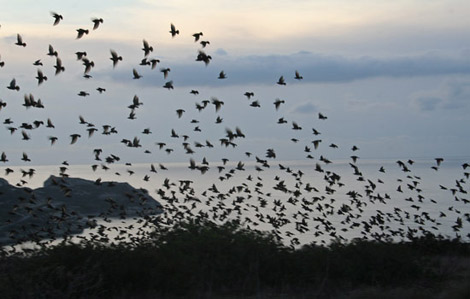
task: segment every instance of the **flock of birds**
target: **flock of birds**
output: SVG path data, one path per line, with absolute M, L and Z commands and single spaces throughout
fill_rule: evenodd
M 238 142 L 249 135 L 238 126 L 225 129 L 225 134 L 216 140 L 195 141 L 201 129 L 198 118 L 191 121 L 193 135 L 177 133 L 175 129 L 169 129 L 172 139 L 181 141 L 181 148 L 189 157 L 188 171 L 195 171 L 198 177 L 210 171 L 218 173 L 218 178 L 200 192 L 201 186 L 195 186 L 195 180 L 173 180 L 165 178 L 162 185 L 156 187 L 157 198 L 164 208 L 158 214 L 138 221 L 167 228 L 179 221 L 196 220 L 210 220 L 220 223 L 235 219 L 247 228 L 271 231 L 280 240 L 293 246 L 301 244 L 301 235 L 310 235 L 324 243 L 333 239 L 346 241 L 345 235 L 355 231 L 354 236 L 382 240 L 399 240 L 427 234 L 441 235 L 443 222 L 450 222 L 454 235 L 449 237 L 469 238 L 468 225 L 470 213 L 456 208 L 470 203 L 467 194 L 469 176 L 468 163 L 462 164 L 462 173 L 453 186 L 438 186 L 449 196 L 445 203 L 427 197 L 421 186 L 421 177 L 413 173 L 413 160 L 397 161 L 396 165 L 404 175 L 392 182 L 397 185 L 394 195 L 379 190 L 385 183 L 383 178 L 368 177 L 361 171 L 358 156 L 359 148 L 354 144 L 350 149 L 351 153 L 349 165 L 360 189 L 350 190 L 342 179 L 342 175 L 331 170 L 330 165 L 332 161 L 322 155 L 316 157 L 315 152 L 322 145 L 321 132 L 314 128 L 306 128 L 295 121 L 288 121 L 282 116 L 276 120 L 278 126 L 290 126 L 294 134 L 290 141 L 297 146 L 302 144 L 299 156 L 309 163 L 312 173 L 307 174 L 302 170 L 278 161 L 275 148 L 267 148 L 264 153 L 242 152 L 243 159 L 232 161 L 224 158 L 220 161 L 196 160 L 192 155 L 197 151 L 203 151 L 218 146 L 222 149 L 237 149 Z M 28 142 L 35 131 L 43 127 L 55 129 L 53 119 L 37 120 L 16 124 L 14 119 L 7 117 L 9 106 L 18 104 L 0 100 L 0 117 L 13 139 L 19 129 L 23 140 Z M 118 135 L 118 126 L 106 124 L 99 127 L 88 121 L 81 115 L 77 115 L 78 123 L 83 126 L 83 133 L 73 133 L 69 135 L 70 145 L 75 144 L 85 133 L 90 138 L 99 131 L 105 136 Z M 103 148 L 95 148 L 91 154 L 95 162 L 91 166 L 92 171 L 107 171 L 124 158 L 111 153 L 104 156 Z M 34 190 L 25 188 L 25 195 L 10 213 L 12 217 L 23 208 L 30 214 L 44 213 L 44 208 L 34 211 Z M 215 126 L 224 122 L 219 113 L 224 107 L 224 101 L 214 97 L 195 103 L 195 109 L 200 112 L 213 105 L 216 116 Z M 208 66 L 213 58 L 204 51 L 210 42 L 202 39 L 203 32 L 191 34 L 199 45 L 195 60 Z M 148 58 L 155 49 L 144 39 L 142 46 L 143 57 L 139 65 L 156 69 L 160 59 Z M 76 51 L 76 58 L 84 66 L 83 77 L 93 81 L 92 73 L 95 64 L 84 51 Z M 142 181 L 149 182 L 157 175 L 164 175 L 168 168 L 162 163 L 150 163 Z M 67 196 L 73 196 L 73 192 L 66 183 L 70 166 L 65 160 L 59 167 L 59 174 L 65 180 L 56 182 Z M 90 239 L 111 241 L 105 233 L 115 229 L 90 220 L 90 227 L 98 228 L 98 234 L 90 234 Z M 136 227 L 132 224 L 120 229 L 115 241 L 135 240 Z M 59 76 L 66 70 L 58 53 L 51 44 L 46 55 L 55 58 L 55 75 Z M 25 93 L 23 107 L 28 108 L 45 109 L 46 105 L 30 93 Z M 104 24 L 103 18 L 93 18 L 92 29 L 76 29 L 76 39 L 82 39 Z M 10 155 L 18 154 L 1 148 L 0 163 L 4 165 L 4 173 L 6 177 L 16 170 L 8 166 Z M 146 146 L 138 136 L 131 138 L 122 138 L 119 146 L 138 149 Z M 137 111 L 143 104 L 136 94 L 129 105 L 129 121 L 135 120 Z M 37 171 L 33 167 L 27 170 L 21 169 L 22 179 L 16 186 L 24 187 Z M 252 108 L 261 108 L 261 101 L 254 99 L 254 91 L 246 91 L 244 95 Z M 114 69 L 124 58 L 111 48 L 109 58 Z M 23 90 L 14 77 L 5 87 L 12 93 Z M 39 67 L 36 76 L 38 87 L 50 80 Z M 170 155 L 175 149 L 162 142 L 156 141 L 155 146 Z M 300 140 L 295 133 L 307 129 L 311 134 L 309 140 Z M 65 222 L 71 211 L 51 219 L 58 225 Z M 277 98 L 270 108 L 276 113 L 286 101 Z M 59 26 L 64 17 L 57 13 L 52 13 L 53 26 Z M 28 47 L 21 34 L 17 34 L 15 47 Z M 436 158 L 434 164 L 429 167 L 438 172 L 445 159 Z M 175 38 L 181 33 L 172 23 L 168 34 Z M 176 109 L 177 122 L 187 112 L 184 108 Z M 171 71 L 168 67 L 159 69 L 166 81 Z M 136 65 L 131 77 L 136 80 L 142 77 Z M 301 81 L 303 77 L 297 70 L 293 70 L 293 80 Z M 175 88 L 172 80 L 168 80 L 162 87 L 171 90 Z M 30 162 L 26 144 L 21 161 Z M 283 75 L 274 83 L 283 87 L 287 84 Z M 125 163 L 129 175 L 135 175 L 132 163 Z M 220 71 L 218 80 L 229 80 L 226 71 Z M 317 121 L 327 121 L 328 117 L 318 112 Z M 54 146 L 59 137 L 49 136 L 50 145 Z M 268 177 L 262 173 L 272 170 L 276 169 L 274 177 Z M 195 98 L 199 98 L 199 91 L 193 89 L 188 92 Z M 145 128 L 140 134 L 152 135 L 152 128 Z M 44 66 L 40 58 L 31 62 L 38 67 Z M 106 92 L 106 87 L 99 86 L 95 89 L 101 94 Z M 86 97 L 91 94 L 87 91 L 80 91 L 77 96 Z M 377 171 L 377 175 L 385 173 L 387 169 L 382 166 Z M 339 145 L 332 143 L 327 147 L 334 151 Z M 54 207 L 53 201 L 47 203 L 51 208 L 60 211 L 60 207 Z M 111 185 L 98 178 L 95 183 Z M 22 227 L 26 231 L 42 228 Z M 0 56 L 0 67 L 4 67 L 5 63 Z M 15 240 L 16 232 L 11 232 L 11 238 Z M 387 204 L 387 210 L 378 208 Z M 254 166 L 248 166 L 247 161 L 252 162 Z M 434 210 L 446 206 L 445 210 Z M 241 182 L 233 177 L 243 178 Z

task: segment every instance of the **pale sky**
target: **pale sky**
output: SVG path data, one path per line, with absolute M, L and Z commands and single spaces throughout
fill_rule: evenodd
M 20 155 L 26 151 L 34 164 L 57 164 L 65 160 L 77 164 L 93 163 L 93 148 L 103 148 L 103 157 L 111 153 L 121 156 L 124 162 L 186 161 L 191 157 L 182 150 L 183 139 L 170 138 L 172 128 L 181 135 L 188 135 L 194 158 L 216 161 L 227 156 L 235 160 L 246 160 L 245 151 L 264 157 L 267 148 L 275 148 L 279 159 L 296 160 L 305 158 L 304 146 L 316 139 L 323 139 L 319 149 L 313 153 L 314 157 L 348 158 L 353 144 L 360 148 L 359 157 L 375 159 L 457 157 L 470 157 L 470 25 L 468 1 L 227 1 L 24 1 L 3 2 L 0 17 L 0 60 L 6 63 L 0 70 L 0 99 L 8 105 L 0 110 L 0 121 L 10 118 L 14 124 L 4 124 L 0 134 L 0 153 L 5 152 L 11 165 L 24 165 Z M 22 140 L 21 128 L 11 135 L 7 127 L 52 119 L 56 129 L 41 127 L 27 131 L 32 140 Z M 237 148 L 222 148 L 218 140 L 225 137 L 225 128 L 242 130 L 247 138 L 236 140 Z M 213 58 L 208 66 L 194 60 L 202 46 L 195 42 L 192 33 L 203 32 L 202 40 L 211 41 L 204 51 Z M 161 60 L 154 70 L 140 65 L 143 38 L 155 49 L 148 57 Z M 90 79 L 83 78 L 84 65 L 74 56 L 76 51 L 85 51 L 95 63 Z M 213 97 L 223 101 L 224 105 L 217 114 L 212 103 L 202 112 L 196 111 L 195 104 Z M 46 56 L 49 44 L 57 50 L 66 70 L 54 76 L 55 57 Z M 23 107 L 25 93 L 43 101 L 45 109 Z M 138 95 L 143 105 L 135 110 L 136 120 L 127 120 L 134 95 Z M 85 126 L 79 124 L 79 114 L 99 130 L 89 139 Z M 142 148 L 127 148 L 120 140 L 140 138 Z M 101 134 L 102 126 L 110 124 L 120 133 L 108 136 Z M 114 69 L 110 60 L 110 48 L 123 57 Z M 157 147 L 154 142 L 164 142 L 175 151 L 170 155 Z M 207 140 L 214 144 L 214 148 L 196 148 L 193 143 Z M 49 79 L 38 87 L 36 78 L 39 68 Z M 50 11 L 62 14 L 64 19 L 55 27 Z M 97 30 L 92 30 L 91 17 L 105 19 Z M 90 29 L 90 34 L 76 40 L 77 28 Z M 16 34 L 21 34 L 27 47 L 15 46 Z M 20 91 L 6 89 L 13 77 L 17 81 Z M 173 38 L 169 32 L 172 22 L 181 33 Z M 168 78 L 164 79 L 159 67 L 171 68 Z M 167 90 L 162 87 L 169 80 L 174 81 L 174 90 Z M 285 102 L 276 112 L 273 102 L 278 98 Z M 82 135 L 75 144 L 70 144 L 70 134 Z M 132 80 L 133 67 L 144 77 Z M 59 140 L 51 147 L 48 136 L 56 136 Z M 296 69 L 304 78 L 300 81 L 293 79 Z M 304 129 L 292 131 L 292 121 L 297 123 Z M 250 101 L 242 94 L 253 91 L 255 95 Z M 282 116 L 289 122 L 285 126 L 276 123 Z M 216 79 L 222 70 L 228 75 L 224 80 Z M 32 62 L 40 58 L 44 66 L 36 67 Z M 180 119 L 176 114 L 177 108 L 186 110 Z M 275 84 L 284 75 L 286 86 Z M 249 106 L 255 99 L 261 104 L 259 108 Z M 86 90 L 90 95 L 83 98 L 76 94 Z M 327 120 L 318 120 L 319 111 L 327 116 Z M 97 87 L 107 88 L 103 95 L 96 92 Z M 153 134 L 145 135 L 140 132 L 149 127 Z M 199 95 L 188 94 L 191 89 L 198 89 Z M 317 137 L 312 134 L 312 127 L 321 132 Z M 218 115 L 224 120 L 221 124 L 214 123 Z M 332 143 L 338 144 L 339 150 L 327 146 Z M 202 132 L 193 131 L 198 125 Z

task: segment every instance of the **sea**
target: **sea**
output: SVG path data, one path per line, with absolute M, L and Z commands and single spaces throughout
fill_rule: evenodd
M 465 241 L 470 241 L 470 198 L 469 177 L 470 167 L 464 168 L 470 157 L 458 158 L 447 158 L 439 164 L 435 159 L 398 159 L 376 160 L 371 159 L 319 161 L 280 161 L 269 159 L 263 161 L 229 162 L 210 162 L 206 165 L 198 161 L 196 166 L 207 166 L 206 171 L 189 167 L 189 163 L 173 163 L 107 164 L 99 164 L 94 171 L 90 165 L 65 165 L 21 167 L 8 166 L 14 171 L 7 176 L 1 167 L 1 176 L 13 185 L 32 188 L 42 187 L 44 181 L 52 175 L 76 177 L 92 180 L 126 182 L 136 188 L 143 188 L 165 207 L 177 207 L 186 211 L 205 212 L 217 223 L 237 218 L 248 228 L 275 232 L 283 242 L 295 246 L 311 243 L 326 243 L 336 240 L 350 241 L 356 238 L 374 239 L 386 232 L 389 238 L 400 241 L 413 232 L 418 235 L 428 232 L 448 238 L 459 238 Z M 170 203 L 161 197 L 161 190 L 177 199 Z M 189 183 L 192 192 L 182 190 L 181 186 Z M 188 193 L 198 201 L 183 200 Z M 33 176 L 23 175 L 31 168 L 35 170 Z M 115 225 L 122 225 L 122 221 L 115 221 Z M 223 213 L 224 208 L 229 211 L 228 215 Z M 157 172 L 151 171 L 152 164 Z

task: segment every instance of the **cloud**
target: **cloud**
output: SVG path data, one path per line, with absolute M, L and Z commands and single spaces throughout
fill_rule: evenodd
M 306 102 L 308 103 L 303 103 L 297 106 L 292 109 L 292 112 L 302 114 L 310 114 L 314 113 L 318 111 L 317 107 L 312 103 L 310 102 Z
M 413 103 L 422 111 L 434 111 L 440 109 L 449 110 L 464 109 L 469 107 L 468 100 L 470 97 L 470 82 L 462 80 L 447 81 L 443 86 L 435 90 L 427 91 L 415 96 Z
M 434 111 L 437 107 L 443 100 L 442 99 L 438 97 L 428 96 L 422 96 L 424 97 L 419 97 L 415 99 L 415 103 L 421 111 Z
M 308 52 L 304 51 L 288 55 L 260 55 L 232 56 L 223 49 L 219 49 L 215 51 L 217 55 L 206 68 L 203 63 L 189 59 L 177 61 L 164 61 L 178 77 L 178 86 L 208 85 L 213 86 L 220 86 L 220 80 L 217 80 L 217 74 L 223 69 L 229 77 L 224 82 L 224 86 L 231 85 L 261 84 L 268 85 L 275 84 L 280 76 L 284 76 L 288 85 L 299 83 L 294 78 L 294 73 L 297 69 L 304 78 L 301 82 L 320 83 L 341 83 L 374 78 L 405 78 L 435 76 L 459 74 L 470 74 L 470 61 L 461 54 L 452 56 L 435 54 L 425 54 L 412 56 L 390 57 L 349 57 L 337 55 L 328 55 Z M 121 76 L 114 73 L 114 78 Z M 151 81 L 146 81 L 150 84 L 155 84 Z M 208 55 L 212 54 L 208 51 Z
M 215 54 L 222 56 L 224 56 L 228 55 L 228 52 L 225 50 L 221 48 L 218 48 L 215 52 Z

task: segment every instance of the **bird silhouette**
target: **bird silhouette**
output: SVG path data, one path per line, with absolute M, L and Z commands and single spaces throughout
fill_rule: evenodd
M 172 37 L 175 37 L 175 35 L 179 34 L 179 30 L 176 30 L 175 26 L 173 26 L 175 25 L 171 23 L 170 27 L 170 31 L 169 32 L 171 33 Z
M 59 24 L 62 19 L 63 21 L 63 16 L 55 12 L 51 12 L 51 14 L 54 19 L 53 27 L 54 26 L 55 26 Z
M 53 46 L 49 44 L 48 51 L 47 55 L 49 56 L 53 56 L 58 57 L 58 52 L 54 50 Z
M 77 31 L 77 35 L 76 39 L 81 39 L 84 35 L 88 35 L 89 34 L 89 30 L 88 29 L 84 29 L 80 28 L 75 31 Z
M 143 42 L 143 46 L 142 50 L 144 51 L 144 56 L 146 57 L 151 53 L 149 52 L 153 52 L 153 50 L 154 50 L 152 46 L 149 46 L 148 42 L 144 39 Z
M 93 26 L 93 30 L 95 30 L 99 28 L 100 24 L 101 24 L 105 21 L 101 18 L 92 18 Z
M 110 49 L 111 56 L 110 60 L 111 59 L 113 63 L 113 68 L 117 65 L 118 61 L 122 61 L 122 56 L 120 56 L 115 52 L 117 51 L 111 50 Z
M 168 75 L 171 70 L 170 68 L 161 68 L 160 70 L 163 74 L 164 75 L 164 79 L 167 79 Z
M 37 71 L 37 75 L 36 78 L 38 81 L 38 85 L 40 85 L 45 81 L 47 81 L 47 76 L 44 76 L 42 71 L 38 69 Z
M 226 79 L 227 78 L 225 72 L 223 71 L 222 70 L 219 74 L 218 79 Z
M 62 62 L 60 58 L 58 56 L 56 59 L 56 64 L 54 66 L 55 70 L 56 68 L 55 75 L 57 75 L 62 72 L 65 71 L 65 67 L 62 64 Z
M 10 83 L 7 87 L 8 89 L 13 90 L 19 91 L 20 89 L 20 88 L 16 83 L 16 79 L 12 79 L 10 82 Z
M 23 39 L 21 35 L 19 34 L 17 34 L 17 40 L 15 44 L 19 46 L 26 47 L 26 43 L 22 41 L 24 40 Z
M 277 82 L 278 85 L 286 85 L 285 80 L 283 76 L 281 76 Z
M 139 79 L 143 77 L 138 73 L 136 69 L 134 67 L 133 72 L 133 79 Z
M 193 36 L 195 40 L 193 41 L 195 42 L 199 41 L 200 37 L 203 36 L 203 33 L 201 32 L 197 33 L 195 33 L 191 36 Z

